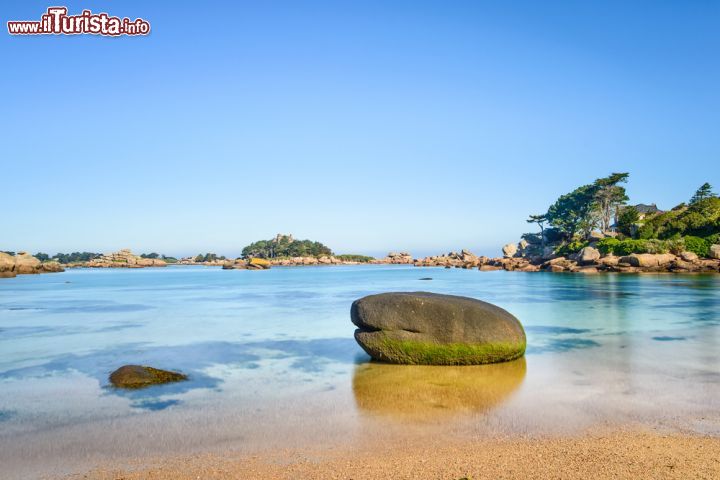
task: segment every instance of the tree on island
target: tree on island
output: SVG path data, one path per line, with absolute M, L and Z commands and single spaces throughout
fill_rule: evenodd
M 640 215 L 638 210 L 635 207 L 631 206 L 620 209 L 617 222 L 617 228 L 619 232 L 627 236 L 633 236 L 633 229 L 635 225 L 640 219 Z
M 544 232 L 545 223 L 549 221 L 546 214 L 541 215 L 530 215 L 528 219 L 527 218 L 527 223 L 537 223 L 540 229 L 540 234 L 541 246 L 544 247 L 545 245 L 545 230 Z
M 712 190 L 712 186 L 707 182 L 700 186 L 693 196 L 690 201 L 690 205 L 693 205 L 706 199 L 716 197 L 716 196 Z
M 333 254 L 331 249 L 319 242 L 308 240 L 296 240 L 290 235 L 283 235 L 279 234 L 273 239 L 256 241 L 243 248 L 242 253 L 243 258 L 255 257 L 262 258 L 295 257 L 316 257 Z
M 625 188 L 619 185 L 619 183 L 626 183 L 630 173 L 612 173 L 610 176 L 595 180 L 594 185 L 597 190 L 595 196 L 596 206 L 599 212 L 601 231 L 609 231 L 612 219 L 616 215 L 618 208 L 625 204 L 629 200 Z
M 584 185 L 567 194 L 560 196 L 556 202 L 550 206 L 546 215 L 548 222 L 560 232 L 562 236 L 569 240 L 580 232 L 587 233 L 592 230 L 594 223 L 593 214 L 596 208 L 595 196 L 598 188 L 593 185 Z
M 103 254 L 91 252 L 74 252 L 69 254 L 58 253 L 52 258 L 63 264 L 79 262 L 85 262 L 91 260 L 95 258 L 99 258 Z
M 580 233 L 587 235 L 595 228 L 600 228 L 604 231 L 609 229 L 611 220 L 619 208 L 627 202 L 628 198 L 624 187 L 618 185 L 627 181 L 629 173 L 613 173 L 609 176 L 595 180 L 592 184 L 584 185 L 567 194 L 561 196 L 554 204 L 549 207 L 546 217 L 551 226 L 556 227 L 567 240 L 571 239 Z
M 197 255 L 194 259 L 194 261 L 199 263 L 206 262 L 210 262 L 220 260 L 224 260 L 227 258 L 224 256 L 218 256 L 217 254 L 213 253 L 206 253 L 205 255 L 201 254 Z

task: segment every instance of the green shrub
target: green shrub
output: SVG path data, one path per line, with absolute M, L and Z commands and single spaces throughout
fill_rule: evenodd
M 619 240 L 615 238 L 606 238 L 601 240 L 597 243 L 597 247 L 600 252 L 605 255 L 611 254 L 619 256 L 629 255 L 633 253 L 667 253 L 671 246 L 666 242 L 655 239 L 646 240 L 642 239 L 629 239 Z
M 685 245 L 685 249 L 696 254 L 700 257 L 708 257 L 709 255 L 710 244 L 704 239 L 699 237 L 691 236 L 685 236 L 684 239 Z
M 569 243 L 562 246 L 556 250 L 556 253 L 561 256 L 566 256 L 578 252 L 590 244 L 586 241 L 574 241 Z
M 633 253 L 648 253 L 647 240 L 642 240 L 628 239 L 620 242 L 616 248 L 614 252 L 616 255 L 621 256 L 629 255 Z
M 668 240 L 665 242 L 669 251 L 674 254 L 678 255 L 684 251 L 686 251 L 685 239 L 681 237 L 677 237 Z
M 645 246 L 644 244 L 645 253 L 658 254 L 668 253 L 669 248 L 666 242 L 661 240 L 655 239 L 651 239 L 646 241 Z
M 616 247 L 620 242 L 620 240 L 610 237 L 605 238 L 596 243 L 596 248 L 604 255 L 613 254 Z

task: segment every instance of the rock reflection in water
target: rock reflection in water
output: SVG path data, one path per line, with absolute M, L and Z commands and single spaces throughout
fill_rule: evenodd
M 402 421 L 428 421 L 440 417 L 445 417 L 465 413 L 484 412 L 498 406 L 508 399 L 523 382 L 526 372 L 526 361 L 524 357 L 514 361 L 496 364 L 472 366 L 440 366 L 396 365 L 371 362 L 356 366 L 353 379 L 353 389 L 356 403 L 361 413 L 389 416 Z

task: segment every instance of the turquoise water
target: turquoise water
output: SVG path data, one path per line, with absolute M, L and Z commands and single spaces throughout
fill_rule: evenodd
M 246 450 L 293 446 L 321 442 L 353 441 L 378 431 L 421 432 L 451 431 L 455 434 L 538 433 L 581 430 L 619 422 L 713 434 L 720 434 L 720 276 L 638 275 L 575 275 L 492 272 L 398 266 L 339 266 L 327 267 L 276 268 L 263 272 L 231 271 L 201 267 L 125 270 L 77 269 L 59 273 L 0 280 L 0 461 L 9 477 L 78 471 L 105 460 L 222 448 Z M 529 348 L 523 362 L 507 366 L 430 369 L 374 365 L 355 342 L 348 312 L 353 299 L 380 292 L 421 290 L 469 296 L 497 304 L 517 316 L 526 327 Z M 188 372 L 190 381 L 131 392 L 109 388 L 107 375 L 128 362 Z

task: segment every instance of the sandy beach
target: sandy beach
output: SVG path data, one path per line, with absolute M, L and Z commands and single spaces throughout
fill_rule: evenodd
M 404 442 L 395 445 L 383 439 L 350 448 L 326 449 L 277 450 L 253 455 L 240 455 L 230 451 L 226 453 L 138 460 L 121 466 L 108 466 L 66 479 L 110 480 L 171 479 L 326 479 L 487 479 L 532 478 L 536 479 L 683 478 L 720 478 L 720 460 L 717 454 L 720 444 L 719 438 L 644 430 L 615 430 L 568 437 L 503 438 L 450 442 Z

